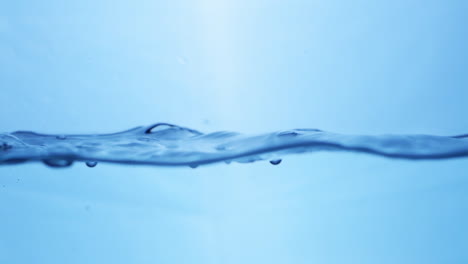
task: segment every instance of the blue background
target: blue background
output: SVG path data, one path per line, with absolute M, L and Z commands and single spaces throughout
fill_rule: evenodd
M 415 133 L 450 135 L 468 133 L 468 34 L 466 1 L 399 0 L 387 1 L 245 1 L 202 0 L 194 1 L 118 1 L 0 0 L 0 131 L 31 130 L 46 133 L 104 133 L 164 121 L 208 132 L 222 130 L 256 133 L 295 128 L 316 128 L 350 134 Z M 278 167 L 267 163 L 214 165 L 193 169 L 99 164 L 94 170 L 79 163 L 69 169 L 52 169 L 39 164 L 0 167 L 0 263 L 468 263 L 468 164 L 466 159 L 410 162 L 350 153 L 317 153 L 286 157 Z

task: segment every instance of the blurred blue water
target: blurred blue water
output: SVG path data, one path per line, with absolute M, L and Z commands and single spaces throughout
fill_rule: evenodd
M 441 1 L 272 1 L 95 1 L 20 0 L 0 2 L 0 131 L 32 130 L 50 134 L 110 133 L 141 124 L 164 121 L 208 131 L 239 131 L 250 135 L 299 127 L 313 127 L 344 134 L 422 134 L 451 136 L 468 132 L 468 98 L 466 2 L 461 0 Z M 91 170 L 83 165 L 64 170 L 53 170 L 35 163 L 16 166 L 0 166 L 0 263 L 330 263 L 464 263 L 468 262 L 467 159 L 435 161 L 404 161 L 357 154 L 320 152 L 308 155 L 287 156 L 279 166 L 262 163 L 203 166 L 199 168 L 164 168 L 100 164 Z

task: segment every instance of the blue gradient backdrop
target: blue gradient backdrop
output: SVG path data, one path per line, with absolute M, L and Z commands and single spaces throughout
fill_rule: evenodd
M 118 1 L 0 0 L 0 131 L 31 130 L 47 133 L 104 133 L 164 121 L 205 131 L 229 130 L 250 133 L 305 127 L 354 134 L 413 133 L 448 135 L 468 133 L 468 2 L 452 0 L 334 1 L 215 1 Z M 52 169 L 39 164 L 0 167 L 0 263 L 331 263 L 391 264 L 398 263 L 468 263 L 468 159 L 439 161 L 403 161 L 347 153 L 317 153 L 307 155 L 289 156 L 277 167 L 265 162 L 250 164 L 214 165 L 195 169 L 128 166 L 100 164 L 92 170 L 80 163 L 69 169 Z

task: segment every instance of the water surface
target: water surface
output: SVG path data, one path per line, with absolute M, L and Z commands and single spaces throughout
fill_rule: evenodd
M 13 164 L 31 161 L 41 161 L 50 167 L 68 167 L 75 161 L 82 161 L 89 167 L 94 167 L 99 162 L 107 162 L 131 164 L 142 164 L 162 166 L 189 166 L 194 168 L 201 165 L 224 161 L 228 163 L 233 161 L 245 163 L 268 159 L 272 165 L 279 165 L 282 157 L 288 154 L 303 153 L 318 151 L 337 151 L 360 152 L 392 158 L 409 159 L 442 159 L 468 156 L 468 135 L 451 136 L 417 135 L 345 135 L 314 129 L 295 129 L 255 135 L 247 135 L 235 132 L 222 132 L 203 133 L 196 130 L 166 123 L 159 123 L 154 125 L 137 127 L 126 131 L 110 134 L 68 135 L 49 135 L 23 131 L 0 134 L 0 164 Z

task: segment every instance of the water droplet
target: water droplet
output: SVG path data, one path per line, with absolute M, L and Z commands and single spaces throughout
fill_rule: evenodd
M 66 135 L 58 135 L 57 134 L 56 139 L 62 140 L 65 140 L 67 138 Z
M 63 159 L 45 159 L 47 160 L 43 160 L 43 163 L 48 166 L 51 167 L 58 168 L 62 168 L 71 166 L 73 164 L 73 160 Z
M 96 166 L 97 164 L 97 162 L 95 161 L 88 161 L 84 164 L 86 164 L 86 166 L 92 168 Z
M 189 167 L 193 169 L 197 168 L 198 166 L 198 164 L 190 164 Z
M 273 165 L 277 165 L 281 163 L 283 161 L 281 159 L 278 159 L 274 160 L 270 160 L 270 163 Z

